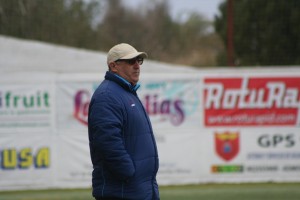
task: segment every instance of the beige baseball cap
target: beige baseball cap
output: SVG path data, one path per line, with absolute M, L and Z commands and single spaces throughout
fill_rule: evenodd
M 114 46 L 110 49 L 107 55 L 107 64 L 108 64 L 115 61 L 119 59 L 130 59 L 134 58 L 138 56 L 140 56 L 144 58 L 146 58 L 149 56 L 144 52 L 138 52 L 135 48 L 130 45 L 125 43 L 121 43 Z

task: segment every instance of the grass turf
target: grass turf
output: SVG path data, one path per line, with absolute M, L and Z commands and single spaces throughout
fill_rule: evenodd
M 300 200 L 300 183 L 262 183 L 256 184 L 252 183 L 250 184 L 204 184 L 196 185 L 174 186 L 160 186 L 160 195 L 162 200 Z M 69 189 L 65 190 L 40 190 L 18 191 L 10 191 L 0 192 L 0 200 L 93 200 L 90 189 Z

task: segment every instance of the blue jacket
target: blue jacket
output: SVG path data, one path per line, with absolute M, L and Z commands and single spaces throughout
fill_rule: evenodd
M 110 72 L 107 72 L 104 80 L 95 91 L 90 102 L 88 120 L 88 127 L 91 159 L 93 164 L 92 183 L 94 197 L 115 197 L 123 199 L 142 200 L 159 199 L 159 194 L 156 176 L 159 164 L 156 144 L 149 118 L 143 106 L 136 93 L 137 87 L 133 87 L 125 80 L 117 76 Z

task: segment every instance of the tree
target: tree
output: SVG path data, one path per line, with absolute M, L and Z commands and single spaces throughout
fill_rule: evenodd
M 124 42 L 130 43 L 138 49 L 142 49 L 150 54 L 152 59 L 165 59 L 169 53 L 170 41 L 176 35 L 175 31 L 172 31 L 173 21 L 172 21 L 168 11 L 168 7 L 166 2 L 159 2 L 152 4 L 151 8 L 144 10 L 133 10 L 122 5 L 120 0 L 107 0 L 108 5 L 103 19 L 98 28 L 98 32 L 102 47 L 106 50 L 117 43 Z
M 101 46 L 104 47 L 105 52 L 113 45 L 120 42 L 127 42 L 139 49 L 148 52 L 150 59 L 158 60 L 172 63 L 193 65 L 196 66 L 207 66 L 207 59 L 203 57 L 203 51 L 199 51 L 206 44 L 202 40 L 206 33 L 208 23 L 203 16 L 197 13 L 190 13 L 185 22 L 179 22 L 173 19 L 170 14 L 168 1 L 153 0 L 147 1 L 144 8 L 135 10 L 122 5 L 120 0 L 107 0 L 107 9 L 102 21 L 98 26 L 97 30 Z
M 121 42 L 129 43 L 137 48 L 147 52 L 150 59 L 179 64 L 190 65 L 199 67 L 204 66 L 211 66 L 215 65 L 215 56 L 220 48 L 219 38 L 215 34 L 207 32 L 209 22 L 200 14 L 195 12 L 188 15 L 185 21 L 177 21 L 172 18 L 170 14 L 168 1 L 156 0 L 150 0 L 145 2 L 145 4 L 135 9 L 127 7 L 122 0 L 50 0 L 0 0 L 0 34 L 22 38 L 38 40 L 47 42 L 76 47 L 103 51 L 107 51 L 114 45 Z
M 269 0 L 265 1 L 259 0 L 242 0 L 234 1 L 233 5 L 234 29 L 233 33 L 235 54 L 235 60 L 237 64 L 245 66 L 250 65 L 264 65 L 268 66 L 281 65 L 295 65 L 300 64 L 300 28 L 299 24 L 300 18 L 300 0 Z M 221 14 L 215 18 L 215 29 L 222 39 L 225 46 L 227 43 L 227 2 L 225 1 L 220 5 L 219 9 Z M 220 55 L 219 65 L 225 65 L 226 61 L 224 53 Z
M 95 9 L 98 9 L 99 4 L 95 1 L 90 1 L 90 3 L 86 3 L 81 0 L 54 0 L 50 1 L 44 0 L 0 0 L 0 34 L 13 36 L 21 38 L 38 40 L 84 48 L 95 48 L 95 42 L 90 39 L 93 38 L 94 31 L 92 29 L 92 21 Z

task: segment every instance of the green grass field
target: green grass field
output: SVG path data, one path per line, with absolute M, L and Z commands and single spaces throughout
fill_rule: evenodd
M 300 200 L 300 183 L 266 183 L 256 184 L 203 184 L 197 185 L 175 186 L 166 186 L 160 187 L 161 200 Z M 25 191 L 18 191 L 0 192 L 0 200 L 94 200 L 91 196 L 91 190 L 87 189 L 78 189 L 74 190 L 47 190 Z

